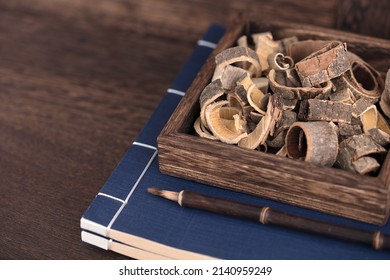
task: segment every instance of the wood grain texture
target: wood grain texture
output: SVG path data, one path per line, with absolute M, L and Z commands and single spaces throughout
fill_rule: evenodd
M 300 23 L 311 23 L 324 27 L 335 27 L 337 1 L 320 0 L 313 6 L 306 1 L 294 0 L 257 1 L 155 0 L 142 1 L 122 0 L 0 0 L 0 216 L 0 259 L 114 259 L 123 257 L 111 252 L 107 252 L 81 242 L 79 220 L 83 213 L 145 124 L 195 45 L 196 41 L 212 22 L 227 24 L 240 13 L 250 13 L 262 18 L 272 19 L 276 17 Z M 373 23 L 378 24 L 382 17 L 377 17 Z
M 247 149 L 193 136 L 191 127 L 199 113 L 198 101 L 200 93 L 211 77 L 214 71 L 215 65 L 211 56 L 198 76 L 159 137 L 158 142 L 160 170 L 164 173 L 213 185 L 219 187 L 265 197 L 300 206 L 379 225 L 386 222 L 390 211 L 390 203 L 388 199 L 390 190 L 389 171 L 388 157 L 378 177 L 363 176 L 339 169 L 319 166 L 314 164 L 290 159 Z M 282 34 L 304 36 L 309 39 L 314 38 L 320 38 L 326 40 L 340 36 L 339 40 L 361 46 L 362 54 L 369 58 L 367 63 L 383 61 L 378 66 L 389 64 L 390 41 L 361 36 L 357 37 L 348 33 L 336 32 L 329 29 L 315 28 L 310 26 L 281 23 L 248 22 L 244 21 L 233 26 L 221 40 L 213 54 L 214 55 L 235 44 L 236 40 L 244 33 L 248 35 L 252 32 L 270 31 L 278 37 Z M 375 53 L 366 54 L 372 49 L 376 49 Z M 373 46 L 368 46 L 370 41 L 375 42 Z M 362 47 L 368 44 L 365 52 Z
M 375 1 L 375 5 L 373 1 L 363 0 L 345 0 L 343 1 L 338 1 L 337 5 L 338 5 L 337 11 L 336 24 L 335 28 L 339 29 L 348 30 L 352 32 L 356 32 L 362 34 L 390 39 L 390 18 L 387 16 L 390 12 L 390 2 L 386 0 Z

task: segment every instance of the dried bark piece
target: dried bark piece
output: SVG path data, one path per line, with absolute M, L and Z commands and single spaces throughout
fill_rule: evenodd
M 373 101 L 365 98 L 361 98 L 355 102 L 352 106 L 352 116 L 355 117 L 360 117 L 369 107 L 373 106 L 372 102 Z
M 262 67 L 262 71 L 264 72 L 268 72 L 270 68 L 268 61 L 269 54 L 270 55 L 279 52 L 279 43 L 273 40 L 273 36 L 272 36 L 271 32 L 266 32 L 262 33 L 257 33 L 252 35 L 252 38 L 255 44 L 255 50 L 259 58 L 260 63 Z
M 238 81 L 237 80 L 237 85 L 240 86 L 240 85 L 245 89 L 247 93 L 246 96 L 249 104 L 257 111 L 262 114 L 265 114 L 265 107 L 266 95 L 260 90 L 259 90 L 253 82 L 250 76 L 248 74 L 244 76 Z
M 275 132 L 273 137 L 269 137 L 267 141 L 268 146 L 272 147 L 273 148 L 278 149 L 285 145 L 285 139 L 287 132 L 291 125 L 297 121 L 297 116 L 296 112 L 292 111 L 282 111 L 281 116 L 275 125 Z
M 364 134 L 356 135 L 346 139 L 340 143 L 340 147 L 339 154 L 337 160 L 337 164 L 340 168 L 352 171 L 356 171 L 353 166 L 352 163 L 353 162 L 360 158 L 371 155 L 383 155 L 386 153 L 386 149 L 385 149 L 374 141 L 370 135 Z
M 363 175 L 365 175 L 372 172 L 376 172 L 380 167 L 380 165 L 377 161 L 377 160 L 371 157 L 362 157 L 357 160 L 352 162 L 352 166 L 354 170 L 355 171 L 360 174 Z
M 347 56 L 350 61 L 351 66 L 350 70 L 346 71 L 343 75 L 333 80 L 333 82 L 336 88 L 349 88 L 352 92 L 357 100 L 361 98 L 365 98 L 371 100 L 373 104 L 377 102 L 379 98 L 384 86 L 384 82 L 380 74 L 371 66 L 362 59 L 356 55 L 350 52 L 347 52 Z
M 268 78 L 264 77 L 253 77 L 252 80 L 255 85 L 258 89 L 264 93 L 267 93 L 268 91 L 269 86 L 269 82 Z
M 245 35 L 243 35 L 239 37 L 237 41 L 237 45 L 239 46 L 248 48 L 249 47 L 248 44 L 247 36 Z M 241 62 L 237 63 L 240 67 L 246 70 L 248 70 L 248 69 L 250 65 L 251 64 L 246 61 Z
M 377 128 L 382 130 L 383 131 L 388 134 L 390 134 L 390 128 L 389 124 L 385 119 L 382 114 L 378 111 L 377 114 L 378 114 L 377 127 Z
M 330 94 L 329 99 L 334 102 L 344 103 L 349 104 L 354 104 L 356 100 L 352 92 L 349 88 L 342 88 L 344 89 L 339 89 L 335 91 Z
M 291 87 L 300 87 L 302 86 L 296 71 L 295 68 L 289 68 L 291 69 L 286 69 L 284 73 L 285 73 L 286 85 L 286 86 Z
M 269 138 L 266 142 L 266 144 L 270 147 L 275 149 L 279 149 L 283 147 L 285 144 L 285 139 L 287 132 L 287 130 L 282 130 L 284 131 L 280 131 L 275 137 Z
M 245 119 L 242 114 L 242 110 L 238 108 L 234 107 L 221 107 L 219 111 L 219 115 L 221 119 L 221 122 L 230 130 L 234 132 L 242 133 L 246 132 L 246 123 Z
M 282 131 L 285 130 L 287 130 L 291 125 L 297 121 L 297 113 L 293 111 L 282 111 L 280 119 L 277 121 L 276 126 L 275 134 L 277 134 Z
M 385 86 L 381 96 L 381 100 L 380 100 L 379 104 L 383 112 L 386 116 L 390 118 L 390 68 L 387 72 L 386 77 Z
M 279 149 L 276 153 L 277 156 L 286 157 L 287 157 L 288 153 L 287 155 L 287 149 L 285 145 Z
M 290 111 L 294 109 L 298 103 L 298 100 L 296 99 L 287 99 L 282 97 L 281 94 L 277 93 L 276 93 L 272 96 L 274 96 L 275 104 L 278 108 L 284 111 Z
M 317 51 L 311 54 L 300 61 L 296 63 L 295 67 L 299 76 L 304 87 L 313 87 L 337 77 L 341 75 L 350 69 L 350 65 L 349 60 L 346 54 L 346 45 L 338 41 L 334 41 Z
M 318 40 L 304 40 L 300 41 L 297 41 L 290 44 L 289 46 L 286 50 L 287 55 L 291 56 L 294 61 L 297 62 L 314 53 L 323 48 L 330 43 L 330 41 Z
M 229 48 L 216 55 L 215 59 L 216 65 L 215 71 L 212 79 L 213 81 L 221 77 L 225 67 L 232 64 L 239 62 L 243 62 L 245 61 L 249 63 L 253 66 L 248 69 L 254 76 L 259 76 L 261 72 L 261 65 L 258 57 L 255 51 L 251 49 L 246 47 L 237 46 L 235 47 Z
M 294 159 L 299 159 L 321 165 L 328 166 L 332 166 L 337 159 L 338 149 L 338 137 L 335 128 L 327 122 L 295 122 L 289 129 L 286 136 L 286 145 L 288 156 Z
M 231 66 L 232 65 L 228 65 L 223 69 L 222 74 L 220 79 L 222 84 L 222 88 L 227 91 L 231 91 L 232 90 L 236 87 L 237 81 L 241 80 L 245 76 L 250 76 L 249 72 L 239 67 Z
M 283 98 L 288 99 L 297 99 L 299 100 L 315 98 L 315 97 L 320 95 L 325 96 L 329 95 L 332 89 L 332 82 L 328 81 L 318 87 L 298 87 L 288 86 L 287 83 L 285 73 L 271 69 L 268 75 L 271 90 L 275 93 L 279 93 Z
M 215 137 L 222 142 L 230 144 L 236 144 L 243 138 L 247 136 L 247 132 L 236 131 L 226 126 L 226 122 L 223 121 L 220 116 L 220 111 L 222 107 L 227 105 L 229 101 L 223 100 L 211 104 L 207 106 L 205 114 L 207 123 L 210 130 Z
M 247 109 L 252 109 L 252 107 L 248 106 L 248 103 L 246 97 L 246 92 L 242 87 L 242 90 L 239 90 L 231 92 L 228 93 L 226 99 L 228 101 L 229 105 L 229 107 L 234 107 L 240 109 L 243 113 L 245 115 L 249 114 L 250 110 Z M 244 92 L 245 94 L 243 97 L 241 92 Z
M 375 105 L 373 105 L 369 107 L 362 113 L 361 112 L 360 118 L 362 123 L 363 129 L 363 130 L 366 134 L 368 131 L 369 130 L 373 128 L 377 128 L 378 118 L 378 113 L 377 109 Z
M 361 126 L 361 125 L 350 124 L 346 123 L 341 123 L 338 125 L 339 129 L 339 135 L 344 138 L 349 137 L 355 135 L 362 134 L 363 132 Z
M 327 100 L 313 99 L 309 99 L 301 102 L 298 115 L 298 120 L 311 121 L 327 121 L 340 122 L 351 123 L 352 110 L 352 106 L 350 104 L 338 103 Z
M 271 135 L 272 137 L 275 124 L 280 117 L 281 111 L 273 105 L 273 98 L 274 97 L 270 96 L 267 108 L 267 111 L 264 117 L 260 121 L 255 128 L 250 134 L 243 138 L 238 142 L 238 146 L 249 149 L 256 149 L 259 145 L 264 144 L 268 136 Z
M 201 109 L 200 114 L 202 125 L 206 127 L 207 128 L 209 128 L 207 123 L 205 114 L 207 106 L 216 100 L 220 97 L 225 94 L 224 89 L 223 91 L 221 80 L 217 79 L 208 84 L 204 89 L 201 94 L 199 100 Z
M 197 135 L 203 138 L 206 138 L 211 140 L 215 140 L 218 139 L 214 136 L 205 128 L 200 119 L 200 117 L 198 117 L 195 122 L 194 125 L 194 129 Z
M 383 147 L 388 147 L 390 143 L 390 135 L 380 129 L 376 128 L 372 128 L 368 130 L 368 134 L 371 136 L 374 141 Z
M 292 111 L 282 111 L 281 116 L 275 125 L 275 129 L 274 136 L 269 138 L 266 143 L 268 144 L 268 146 L 273 148 L 278 149 L 285 145 L 285 139 L 287 132 L 291 125 L 293 125 L 297 120 L 297 116 L 296 112 Z

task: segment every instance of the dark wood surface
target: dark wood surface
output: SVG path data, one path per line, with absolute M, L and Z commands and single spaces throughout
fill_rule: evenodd
M 281 19 L 314 24 L 325 27 L 341 28 L 363 34 L 369 33 L 379 37 L 389 37 L 389 17 L 364 18 L 362 22 L 357 15 L 365 12 L 361 4 L 368 1 L 343 1 L 344 6 L 335 1 L 321 0 L 314 6 L 306 1 L 249 1 L 208 1 L 204 0 L 182 1 L 158 0 L 142 1 L 108 0 L 30 0 L 0 0 L 0 232 L 0 259 L 120 259 L 125 257 L 81 242 L 79 221 L 81 216 L 138 134 L 156 107 L 179 70 L 194 48 L 196 41 L 212 21 L 226 24 L 236 17 L 238 12 L 247 13 L 271 19 L 276 16 Z M 374 6 L 379 2 L 383 13 L 388 15 L 388 0 L 372 1 Z M 354 16 L 345 17 L 340 14 L 350 14 L 350 9 L 356 9 Z M 371 14 L 378 10 L 370 6 Z M 376 28 L 382 21 L 382 28 Z

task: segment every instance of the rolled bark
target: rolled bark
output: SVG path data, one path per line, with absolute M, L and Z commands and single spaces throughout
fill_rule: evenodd
M 390 118 L 390 68 L 387 73 L 386 78 L 385 87 L 383 92 L 381 96 L 381 100 L 380 100 L 379 104 L 383 112 L 386 116 Z
M 348 104 L 333 102 L 328 100 L 312 99 L 302 101 L 300 107 L 298 115 L 298 120 L 311 121 L 331 121 L 336 122 L 351 123 L 352 111 L 352 105 Z
M 314 98 L 318 96 L 325 96 L 329 95 L 332 89 L 332 82 L 328 81 L 318 87 L 297 87 L 288 85 L 284 72 L 278 72 L 273 69 L 271 69 L 268 75 L 270 86 L 274 93 L 279 93 L 283 98 L 288 99 L 296 99 L 301 100 Z
M 363 157 L 375 155 L 379 157 L 387 152 L 384 148 L 374 141 L 370 135 L 364 134 L 355 135 L 345 140 L 340 143 L 340 149 L 339 154 L 337 160 L 337 166 L 343 169 L 355 172 L 357 172 L 353 164 L 354 162 Z
M 286 143 L 287 153 L 290 158 L 299 159 L 320 165 L 331 166 L 336 162 L 338 151 L 338 138 L 337 133 L 333 126 L 326 122 L 295 122 L 289 129 L 286 136 Z
M 254 76 L 259 76 L 262 70 L 260 62 L 256 52 L 251 49 L 246 47 L 237 46 L 225 50 L 218 54 L 217 54 L 215 58 L 216 66 L 212 80 L 215 80 L 221 77 L 225 67 L 232 64 L 239 62 L 246 62 L 250 63 L 252 67 L 249 68 L 253 75 Z
M 384 87 L 384 82 L 380 74 L 371 66 L 362 59 L 356 55 L 348 51 L 348 59 L 350 60 L 351 68 L 341 76 L 333 80 L 336 89 L 340 89 L 349 88 L 352 92 L 357 100 L 361 98 L 365 98 L 371 101 L 372 104 L 376 103 L 379 99 L 381 93 Z
M 317 51 L 311 54 L 300 61 L 296 63 L 295 67 L 299 76 L 304 87 L 313 87 L 337 77 L 340 76 L 348 70 L 350 69 L 350 65 L 349 60 L 347 56 L 346 46 L 342 42 L 336 41 L 332 41 L 324 47 Z

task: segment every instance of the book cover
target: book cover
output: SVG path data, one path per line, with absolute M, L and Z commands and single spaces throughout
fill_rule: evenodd
M 213 23 L 198 43 L 193 53 L 177 77 L 137 139 L 131 146 L 81 218 L 81 237 L 84 242 L 137 259 L 284 259 L 328 259 L 390 259 L 390 252 L 376 251 L 369 246 L 347 242 L 284 228 L 259 224 L 255 222 L 228 217 L 193 209 L 182 208 L 175 203 L 149 194 L 146 189 L 152 186 L 173 191 L 187 190 L 262 206 L 267 206 L 285 212 L 370 231 L 379 230 L 390 235 L 390 223 L 380 227 L 288 205 L 274 201 L 221 189 L 206 185 L 162 174 L 159 170 L 157 154 L 157 137 L 193 80 L 225 31 L 224 27 Z

